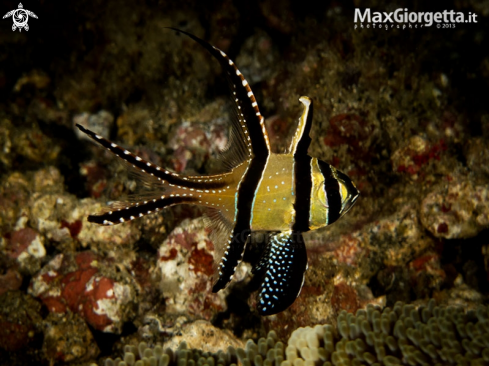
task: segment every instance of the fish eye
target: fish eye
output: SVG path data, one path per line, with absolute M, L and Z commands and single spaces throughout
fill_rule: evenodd
M 317 199 L 322 206 L 326 208 L 330 207 L 329 206 L 328 203 L 325 189 L 324 184 L 325 183 L 323 179 L 317 187 L 316 185 L 314 194 Z
M 341 215 L 345 214 L 353 205 L 357 198 L 358 198 L 359 192 L 356 188 L 351 180 L 347 176 L 342 173 L 339 173 L 342 175 L 341 180 L 338 180 L 342 206 L 341 209 Z

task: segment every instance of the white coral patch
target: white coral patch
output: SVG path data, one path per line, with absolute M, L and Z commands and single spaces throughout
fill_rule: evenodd
M 225 300 L 227 289 L 216 294 L 212 293 L 212 276 L 204 274 L 194 266 L 193 251 L 198 250 L 204 251 L 209 255 L 214 255 L 213 250 L 208 248 L 209 232 L 203 219 L 199 218 L 193 220 L 185 219 L 169 236 L 161 245 L 158 254 L 158 269 L 161 275 L 160 288 L 165 298 L 168 312 L 175 313 L 187 312 L 191 309 L 203 316 L 202 306 L 195 304 L 210 301 L 217 307 L 225 308 Z M 181 243 L 189 240 L 186 245 Z M 188 246 L 192 247 L 189 252 Z
M 94 283 L 97 279 L 96 276 L 92 276 L 86 284 L 85 288 L 85 292 L 89 292 L 93 290 L 94 288 Z
M 38 235 L 36 235 L 35 239 L 31 242 L 27 248 L 27 250 L 23 251 L 18 257 L 17 259 L 21 266 L 28 264 L 25 262 L 29 259 L 27 258 L 33 257 L 39 259 L 45 257 L 46 253 L 45 247 L 44 247 L 42 238 Z
M 122 284 L 115 282 L 113 286 L 113 292 L 116 297 L 110 298 L 104 298 L 97 300 L 97 307 L 92 310 L 98 315 L 104 315 L 108 317 L 114 323 L 118 323 L 124 318 L 123 313 L 126 311 L 125 306 L 127 304 L 134 298 L 133 292 L 130 286 Z M 113 329 L 118 326 L 117 324 L 109 325 L 110 329 L 106 328 L 105 327 L 104 331 L 114 330 Z

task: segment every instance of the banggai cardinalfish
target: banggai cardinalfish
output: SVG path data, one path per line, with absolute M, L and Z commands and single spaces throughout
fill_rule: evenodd
M 302 233 L 332 224 L 350 209 L 360 194 L 349 178 L 329 164 L 307 154 L 311 139 L 309 135 L 312 123 L 313 105 L 310 98 L 303 96 L 298 99 L 303 105 L 303 111 L 298 123 L 298 127 L 286 153 L 278 154 L 271 152 L 267 131 L 255 97 L 247 81 L 233 62 L 224 52 L 189 33 L 173 29 L 188 36 L 205 48 L 218 60 L 225 72 L 231 87 L 235 110 L 228 147 L 222 154 L 229 171 L 223 174 L 200 176 L 183 176 L 162 168 L 143 159 L 79 125 L 77 127 L 98 143 L 139 171 L 145 181 L 152 183 L 154 195 L 141 202 L 130 203 L 116 202 L 101 214 L 88 216 L 88 221 L 104 225 L 118 224 L 156 212 L 166 207 L 181 204 L 208 206 L 212 223 L 217 277 L 213 287 L 213 293 L 227 286 L 242 258 L 246 243 L 253 231 L 268 232 L 268 240 L 262 256 L 251 272 L 261 280 L 256 306 L 261 315 L 275 314 L 288 308 L 298 296 L 301 290 L 307 266 L 307 255 Z

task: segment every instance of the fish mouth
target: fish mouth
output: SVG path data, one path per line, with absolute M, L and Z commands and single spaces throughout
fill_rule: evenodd
M 348 212 L 355 203 L 358 198 L 360 194 L 360 192 L 355 188 L 354 187 L 355 191 L 353 192 L 350 191 L 351 196 L 344 202 L 342 207 L 341 214 L 343 215 Z
M 355 200 L 353 199 L 346 201 L 345 203 L 342 209 L 342 210 L 341 214 L 343 215 L 349 211 L 353 205 Z

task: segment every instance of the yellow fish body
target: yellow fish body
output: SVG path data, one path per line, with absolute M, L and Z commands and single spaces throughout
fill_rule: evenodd
M 225 53 L 191 34 L 174 29 L 185 34 L 206 48 L 220 63 L 230 83 L 235 104 L 236 116 L 230 136 L 229 150 L 224 154 L 233 168 L 227 173 L 204 176 L 182 176 L 150 163 L 87 129 L 77 124 L 79 129 L 150 179 L 156 181 L 158 191 L 149 200 L 133 203 L 118 203 L 108 208 L 104 213 L 89 216 L 88 221 L 104 225 L 111 225 L 121 223 L 156 212 L 166 207 L 178 204 L 195 204 L 211 208 L 216 260 L 220 259 L 213 291 L 217 292 L 228 285 L 241 259 L 247 242 L 252 231 L 264 231 L 269 233 L 267 246 L 259 262 L 253 269 L 253 274 L 261 280 L 257 303 L 259 313 L 263 315 L 275 314 L 288 308 L 300 293 L 307 267 L 307 253 L 301 233 L 330 225 L 349 210 L 358 197 L 359 192 L 348 177 L 330 165 L 306 154 L 311 140 L 309 136 L 312 122 L 312 101 L 307 96 L 299 99 L 304 107 L 297 129 L 287 152 L 283 154 L 272 153 L 264 121 L 250 86 L 233 62 Z

